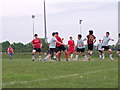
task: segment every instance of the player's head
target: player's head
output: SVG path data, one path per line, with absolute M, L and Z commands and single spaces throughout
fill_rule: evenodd
M 33 36 L 36 38 L 38 38 L 38 35 L 36 34 Z
M 106 32 L 106 37 L 107 37 L 111 34 L 109 32 Z
M 70 40 L 72 40 L 72 36 L 70 36 Z
M 56 34 L 55 31 L 54 33 L 53 31 L 52 36 L 54 36 L 55 38 Z
M 93 30 L 90 30 L 89 33 L 89 35 L 93 35 Z
M 60 33 L 56 32 L 56 36 L 60 35 L 58 34 Z
M 80 34 L 78 34 L 78 39 L 81 39 L 82 37 L 82 35 Z
M 100 44 L 102 40 L 100 38 L 99 40 Z
M 120 32 L 118 35 L 119 39 L 120 37 Z
M 11 48 L 11 45 L 9 45 L 9 48 Z

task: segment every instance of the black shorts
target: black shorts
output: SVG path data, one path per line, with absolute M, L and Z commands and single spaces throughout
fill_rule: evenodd
M 58 47 L 57 46 L 57 51 L 65 51 L 67 49 L 62 45 Z
M 109 50 L 110 49 L 109 46 L 102 46 L 102 48 L 106 49 L 104 50 Z
M 50 48 L 50 54 L 54 54 L 55 51 L 56 53 L 56 48 Z
M 80 49 L 78 48 L 77 47 L 77 52 L 85 52 L 85 48 Z
M 97 50 L 101 53 L 102 53 L 102 50 Z
M 33 49 L 37 52 L 41 52 L 41 49 L 39 48 L 35 48 Z
M 120 51 L 120 49 L 117 50 Z
M 88 50 L 91 50 L 92 52 L 93 48 L 93 44 L 88 44 Z

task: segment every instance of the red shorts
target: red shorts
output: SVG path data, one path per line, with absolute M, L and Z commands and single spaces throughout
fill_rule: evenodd
M 68 53 L 71 54 L 75 53 L 74 52 L 74 47 L 69 47 L 68 49 Z

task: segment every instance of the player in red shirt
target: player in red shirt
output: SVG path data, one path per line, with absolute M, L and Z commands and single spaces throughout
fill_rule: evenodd
M 60 43 L 56 43 L 57 47 L 57 52 L 58 50 L 57 54 L 58 60 L 59 62 L 61 57 L 61 52 L 64 51 L 65 53 L 66 61 L 68 61 L 68 53 L 64 45 L 63 44 L 59 44 L 64 42 L 62 41 L 65 39 L 61 39 L 59 36 L 58 32 L 56 32 L 56 38 Z
M 96 43 L 96 38 L 93 34 L 93 31 L 91 29 L 89 32 L 89 35 L 87 35 L 87 39 L 88 49 L 88 58 L 89 56 L 88 60 L 90 60 L 90 58 L 92 55 L 93 48 L 95 41 Z
M 43 60 L 41 58 L 41 51 L 42 43 L 40 39 L 39 39 L 37 34 L 34 35 L 35 39 L 32 41 L 32 45 L 34 49 L 33 48 L 32 55 L 32 61 L 36 60 L 35 59 L 34 56 L 35 52 L 38 52 L 39 57 L 39 61 Z
M 70 40 L 68 42 L 68 53 L 71 54 L 71 60 L 73 57 L 74 52 L 75 48 L 75 44 L 74 41 L 72 37 L 70 37 Z
M 13 49 L 10 45 L 8 49 L 8 54 L 10 55 L 10 59 L 12 59 L 13 51 Z

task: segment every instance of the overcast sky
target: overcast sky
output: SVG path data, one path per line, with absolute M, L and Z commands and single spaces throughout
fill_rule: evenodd
M 76 42 L 77 38 L 77 34 L 79 34 L 80 30 L 79 19 L 83 19 L 82 26 L 82 31 L 83 39 L 87 34 L 90 29 L 94 30 L 95 33 L 94 33 L 98 41 L 98 39 L 102 39 L 105 34 L 106 31 L 108 31 L 112 34 L 109 36 L 116 40 L 113 43 L 111 40 L 110 44 L 114 44 L 117 42 L 118 24 L 118 0 L 65 0 L 46 0 L 46 4 L 47 22 L 47 32 L 48 42 L 51 38 L 51 34 L 53 31 L 57 31 L 61 34 L 59 35 L 64 38 L 64 43 L 68 43 L 67 42 L 70 36 L 74 36 L 73 37 Z M 44 37 L 43 10 L 43 0 L 1 0 L 0 3 L 0 29 L 2 33 L 2 38 L 1 42 L 7 40 L 11 42 L 18 42 L 27 43 L 31 41 L 32 39 L 32 20 L 31 16 L 33 13 L 36 17 L 35 18 L 35 33 L 36 33 L 42 38 Z

